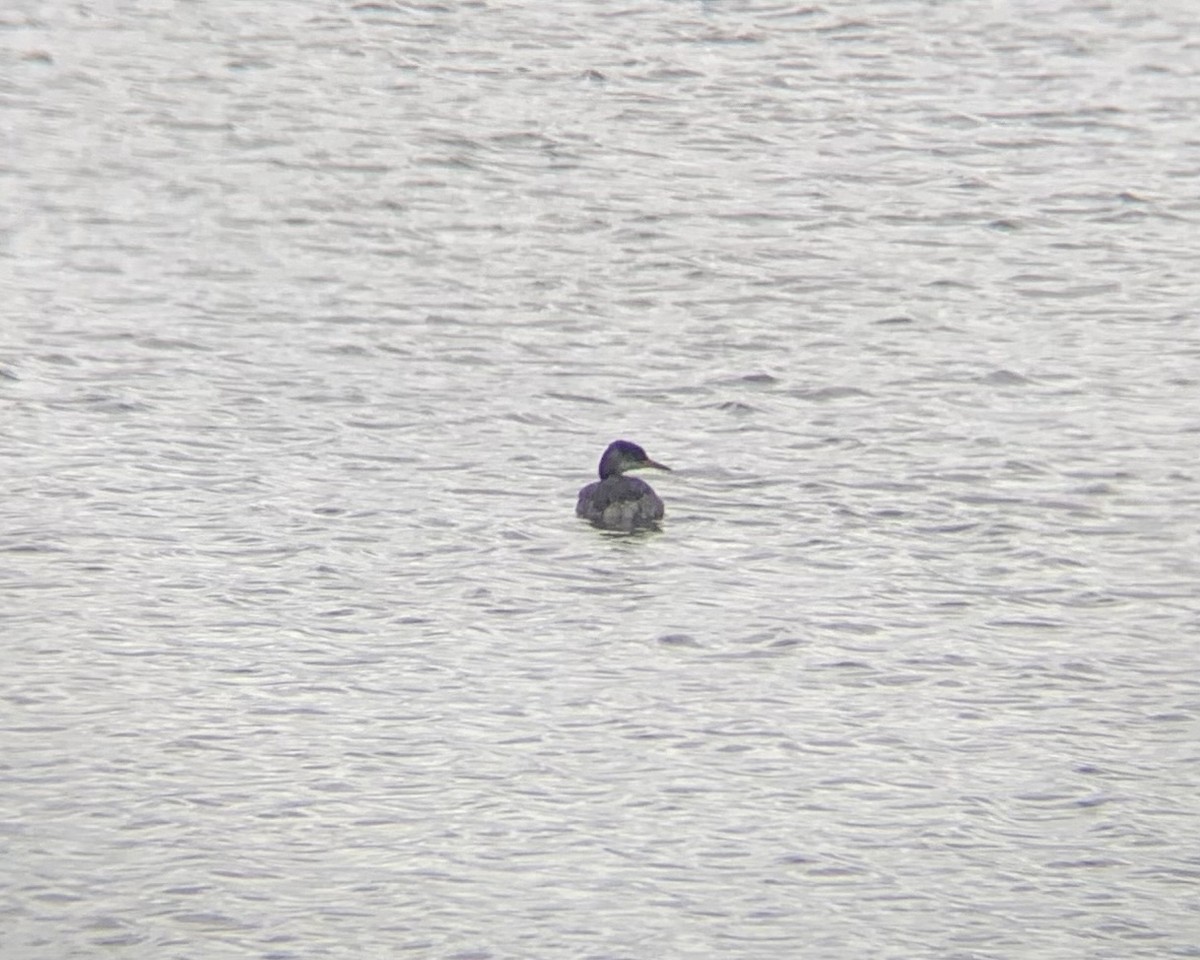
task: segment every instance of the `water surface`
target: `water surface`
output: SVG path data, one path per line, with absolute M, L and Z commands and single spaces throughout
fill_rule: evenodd
M 6 452 L 0 530 L 3 635 L 0 948 L 7 957 L 902 958 L 1160 958 L 1198 953 L 1198 446 L 1197 15 L 1190 5 L 864 2 L 850 5 L 233 3 L 128 5 L 121 14 L 17 0 L 0 35 L 7 80 L 0 434 Z M 622 538 L 591 530 L 572 511 L 606 443 L 620 435 L 676 469 L 650 478 L 668 506 L 662 534 Z

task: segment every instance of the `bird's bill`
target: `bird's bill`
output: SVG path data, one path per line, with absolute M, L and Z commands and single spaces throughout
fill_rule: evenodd
M 653 468 L 669 472 L 671 472 L 671 468 L 654 460 L 648 458 L 638 466 L 648 468 Z

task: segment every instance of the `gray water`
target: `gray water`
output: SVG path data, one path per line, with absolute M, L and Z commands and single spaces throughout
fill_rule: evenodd
M 1200 191 L 1200 12 L 1193 3 L 863 2 L 842 4 L 249 2 L 77 4 L 8 0 L 0 33 L 3 200 L 0 539 L 0 957 L 24 958 L 1151 958 L 1200 956 L 1200 532 Z M 648 476 L 668 505 L 662 532 L 630 537 L 597 532 L 572 516 L 575 495 L 615 437 L 637 441 L 676 472 Z

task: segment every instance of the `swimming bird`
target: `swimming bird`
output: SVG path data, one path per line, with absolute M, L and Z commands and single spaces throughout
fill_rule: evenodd
M 599 464 L 600 481 L 589 484 L 580 491 L 575 513 L 600 528 L 630 531 L 636 528 L 655 526 L 664 515 L 664 504 L 648 484 L 637 478 L 625 476 L 626 471 L 642 468 L 654 468 L 666 471 L 671 469 L 649 458 L 643 448 L 629 441 L 617 440 L 610 444 L 604 452 Z

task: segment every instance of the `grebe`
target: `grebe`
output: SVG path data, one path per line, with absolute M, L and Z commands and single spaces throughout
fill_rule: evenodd
M 589 484 L 580 491 L 576 509 L 577 515 L 604 529 L 631 531 L 636 528 L 653 527 L 664 517 L 664 504 L 651 487 L 640 479 L 623 475 L 628 471 L 641 468 L 651 468 L 670 471 L 668 467 L 649 458 L 643 448 L 629 441 L 616 440 L 607 447 L 599 463 L 600 481 Z

